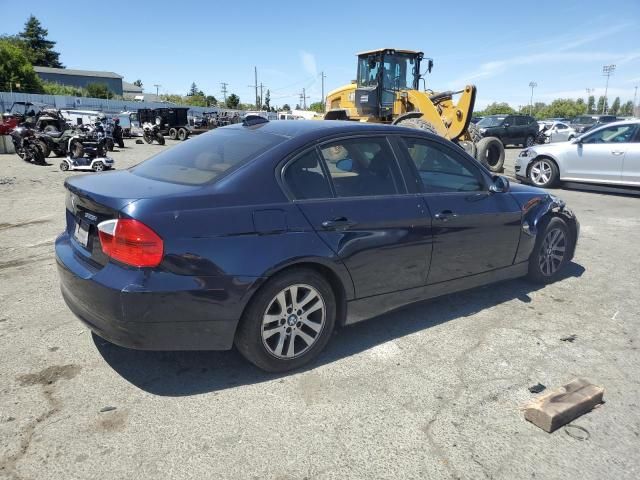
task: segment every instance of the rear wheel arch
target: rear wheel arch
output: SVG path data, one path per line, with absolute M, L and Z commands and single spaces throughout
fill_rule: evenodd
M 336 326 L 343 326 L 346 320 L 347 306 L 347 298 L 352 297 L 353 293 L 350 285 L 345 285 L 345 282 L 337 272 L 323 263 L 305 260 L 300 262 L 285 265 L 269 272 L 259 286 L 253 293 L 245 306 L 244 311 L 248 307 L 255 295 L 273 278 L 293 270 L 311 270 L 321 275 L 330 285 L 336 300 Z

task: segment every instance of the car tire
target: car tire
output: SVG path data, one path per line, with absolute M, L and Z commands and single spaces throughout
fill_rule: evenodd
M 298 368 L 312 360 L 322 351 L 328 342 L 336 322 L 336 299 L 331 286 L 325 278 L 314 270 L 294 268 L 277 275 L 268 281 L 254 296 L 245 310 L 235 337 L 235 345 L 244 357 L 259 368 L 269 372 L 282 372 Z M 292 297 L 297 293 L 296 299 Z
M 101 172 L 105 170 L 105 164 L 99 161 L 97 163 L 96 161 L 92 167 L 95 172 Z
M 173 128 L 170 128 L 168 133 L 171 140 L 176 140 L 178 136 L 178 132 L 177 129 L 172 127 Z
M 532 135 L 528 135 L 525 139 L 524 143 L 523 144 L 523 148 L 526 148 L 534 146 L 536 144 L 536 140 L 534 136 Z
M 433 124 L 420 118 L 410 118 L 408 119 L 402 120 L 395 125 L 403 127 L 418 129 L 431 133 L 435 135 L 439 135 L 437 131 Z
M 186 129 L 184 128 L 180 128 L 178 131 L 178 139 L 181 141 L 183 141 L 187 139 L 188 135 L 188 133 Z
M 470 123 L 467 130 L 469 136 L 471 140 L 472 141 L 477 144 L 482 138 L 482 135 L 476 125 L 472 123 Z
M 558 217 L 551 217 L 549 221 L 539 227 L 538 233 L 534 247 L 529 260 L 528 274 L 528 278 L 533 281 L 539 283 L 550 283 L 556 281 L 569 261 L 570 253 L 573 249 L 573 244 L 575 241 L 567 224 L 564 220 Z
M 559 175 L 557 164 L 551 160 L 543 156 L 542 158 L 536 159 L 528 166 L 527 176 L 528 180 L 534 185 L 541 188 L 552 188 L 558 183 Z
M 500 173 L 503 171 L 505 155 L 505 150 L 503 145 L 499 138 L 495 137 L 484 137 L 477 144 L 477 153 L 476 157 L 478 161 L 486 167 L 492 172 L 496 173 Z
M 69 169 L 69 165 L 66 161 L 62 161 L 59 166 L 60 170 L 63 171 L 68 171 Z

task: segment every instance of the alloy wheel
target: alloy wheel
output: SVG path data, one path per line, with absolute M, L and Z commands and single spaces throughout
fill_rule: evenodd
M 546 185 L 551 179 L 553 174 L 553 170 L 551 165 L 548 161 L 544 160 L 539 160 L 532 165 L 530 172 L 530 178 L 533 183 L 539 186 Z
M 547 232 L 540 248 L 538 259 L 538 263 L 542 274 L 548 277 L 553 275 L 559 268 L 564 260 L 566 247 L 567 245 L 565 232 L 559 228 L 554 228 Z
M 534 145 L 535 143 L 535 138 L 532 136 L 528 136 L 526 139 L 526 147 L 530 147 Z
M 319 291 L 310 285 L 300 284 L 294 284 L 280 291 L 272 300 L 264 313 L 261 330 L 261 336 L 263 345 L 270 354 L 277 358 L 289 360 L 300 356 L 309 350 L 320 337 L 326 321 L 326 308 L 325 303 Z

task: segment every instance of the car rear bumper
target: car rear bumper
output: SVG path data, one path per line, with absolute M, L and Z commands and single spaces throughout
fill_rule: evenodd
M 55 250 L 62 295 L 70 310 L 97 335 L 115 344 L 128 348 L 146 350 L 225 350 L 231 348 L 238 322 L 249 298 L 259 283 L 256 277 L 193 277 L 158 271 L 147 271 L 123 267 L 110 263 L 104 267 L 96 268 L 76 254 L 68 233 L 63 233 L 56 241 Z

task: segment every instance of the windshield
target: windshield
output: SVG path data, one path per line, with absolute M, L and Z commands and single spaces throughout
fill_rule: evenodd
M 212 182 L 223 173 L 256 157 L 286 140 L 286 137 L 262 133 L 255 129 L 233 127 L 217 129 L 175 146 L 138 165 L 131 170 L 134 174 L 144 177 L 162 181 L 191 185 L 203 185 Z
M 572 122 L 570 123 L 575 124 L 591 124 L 596 123 L 596 119 L 590 116 L 579 116 L 575 118 L 574 118 Z
M 383 88 L 391 90 L 406 89 L 411 89 L 414 85 L 414 77 L 417 73 L 415 69 L 416 65 L 416 60 L 414 55 L 404 54 L 384 55 L 382 76 L 383 82 Z M 372 56 L 360 57 L 358 61 L 358 86 L 377 86 L 380 72 L 380 56 Z
M 477 126 L 482 128 L 493 127 L 501 125 L 504 120 L 505 120 L 506 116 L 502 116 L 500 117 L 486 117 L 479 122 L 478 121 Z

